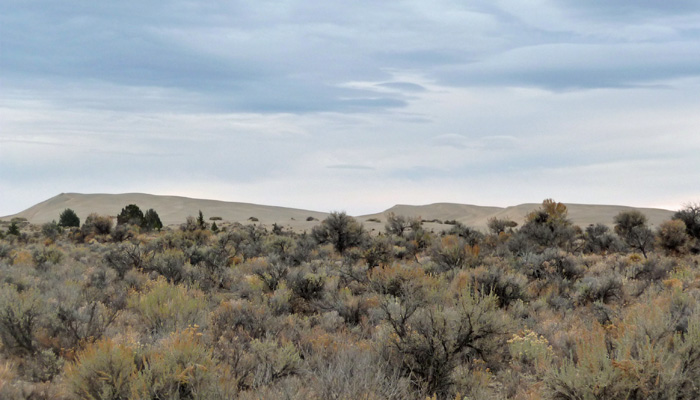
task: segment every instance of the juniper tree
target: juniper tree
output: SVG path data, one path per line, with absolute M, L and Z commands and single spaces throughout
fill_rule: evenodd
M 77 215 L 73 209 L 67 208 L 59 216 L 59 221 L 58 225 L 62 227 L 80 227 L 80 219 Z
M 130 204 L 121 210 L 120 214 L 117 217 L 117 225 L 121 225 L 124 224 L 140 226 L 142 225 L 144 219 L 144 215 L 138 206 L 134 204 Z
M 157 213 L 154 209 L 150 209 L 146 211 L 143 217 L 143 221 L 142 222 L 141 227 L 147 231 L 155 230 L 159 231 L 162 229 L 163 225 Z

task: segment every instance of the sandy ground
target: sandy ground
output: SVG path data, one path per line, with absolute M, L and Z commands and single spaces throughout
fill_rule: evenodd
M 149 208 L 156 210 L 165 225 L 178 225 L 184 222 L 188 216 L 197 216 L 200 209 L 209 223 L 209 217 L 220 217 L 225 222 L 253 223 L 252 218 L 258 218 L 256 223 L 269 227 L 276 223 L 287 229 L 299 232 L 308 231 L 326 217 L 329 213 L 323 212 L 254 204 L 198 199 L 174 196 L 161 196 L 137 193 L 117 194 L 90 194 L 64 193 L 37 204 L 17 214 L 0 218 L 7 221 L 14 217 L 22 217 L 35 224 L 39 224 L 58 219 L 61 212 L 67 208 L 72 208 L 83 221 L 92 211 L 102 215 L 116 216 L 125 205 L 136 204 L 145 212 Z M 541 206 L 537 204 L 523 204 L 506 208 L 447 203 L 437 203 L 428 205 L 415 206 L 409 205 L 397 205 L 379 213 L 357 217 L 369 231 L 378 232 L 383 231 L 387 213 L 392 212 L 398 215 L 419 216 L 426 220 L 456 220 L 468 226 L 485 230 L 488 219 L 492 217 L 508 218 L 522 225 L 525 215 Z M 654 227 L 671 218 L 673 211 L 658 209 L 605 205 L 566 204 L 569 211 L 569 217 L 575 224 L 584 228 L 590 224 L 602 223 L 612 227 L 614 216 L 625 210 L 637 209 L 647 216 L 650 226 Z M 450 225 L 432 222 L 423 225 L 427 228 L 437 231 L 449 229 Z

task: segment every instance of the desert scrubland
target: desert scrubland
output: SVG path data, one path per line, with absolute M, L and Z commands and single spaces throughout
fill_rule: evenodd
M 512 209 L 480 208 L 450 205 L 399 206 L 379 214 L 354 218 L 342 212 L 316 213 L 299 209 L 290 214 L 271 215 L 268 208 L 247 208 L 233 219 L 225 208 L 192 208 L 173 225 L 176 209 L 132 198 L 117 198 L 109 209 L 85 211 L 81 202 L 59 203 L 56 209 L 8 218 L 2 225 L 0 249 L 0 398 L 7 399 L 678 399 L 700 399 L 700 206 L 691 204 L 676 212 L 615 207 L 602 214 L 588 206 L 562 204 L 552 200 Z

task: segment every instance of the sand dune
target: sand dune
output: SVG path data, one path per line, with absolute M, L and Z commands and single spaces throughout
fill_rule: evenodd
M 216 216 L 228 222 L 251 223 L 250 217 L 258 218 L 258 223 L 269 226 L 275 223 L 292 230 L 299 231 L 309 230 L 329 214 L 325 212 L 244 203 L 197 199 L 175 196 L 163 196 L 137 193 L 117 194 L 92 194 L 62 193 L 15 215 L 1 218 L 6 221 L 14 217 L 22 217 L 36 224 L 58 220 L 59 214 L 66 208 L 72 208 L 83 221 L 92 212 L 104 215 L 116 216 L 125 205 L 136 204 L 144 211 L 150 208 L 156 209 L 164 225 L 174 225 L 183 223 L 188 216 L 196 216 L 201 209 L 206 219 Z M 383 231 L 387 213 L 416 217 L 420 216 L 425 220 L 456 220 L 466 225 L 485 230 L 489 217 L 508 218 L 522 224 L 527 213 L 538 208 L 540 204 L 523 204 L 505 208 L 449 203 L 437 203 L 428 205 L 397 205 L 379 213 L 356 217 L 371 231 Z M 591 224 L 602 223 L 612 227 L 614 216 L 622 211 L 636 209 L 648 216 L 650 226 L 657 226 L 662 222 L 671 218 L 673 211 L 660 209 L 604 205 L 567 204 L 570 219 L 577 225 L 585 227 Z M 449 229 L 449 225 L 432 222 L 425 224 L 426 228 L 436 230 Z M 317 219 L 312 221 L 306 221 L 310 217 Z
M 250 217 L 257 218 L 261 224 L 270 225 L 277 223 L 283 226 L 297 230 L 311 229 L 318 221 L 307 221 L 308 216 L 321 220 L 327 217 L 328 213 L 280 207 L 253 204 L 189 198 L 176 196 L 162 196 L 138 193 L 116 194 L 92 194 L 62 193 L 15 215 L 2 218 L 6 220 L 15 217 L 23 217 L 36 224 L 58 220 L 60 213 L 67 208 L 73 209 L 83 222 L 92 211 L 102 215 L 117 216 L 123 207 L 130 204 L 137 204 L 142 211 L 152 208 L 157 211 L 164 225 L 172 225 L 184 223 L 188 216 L 197 216 L 200 209 L 207 220 L 211 217 L 221 217 L 224 221 L 246 223 L 251 223 Z
M 359 217 L 367 226 L 378 228 L 382 227 L 386 219 L 386 214 L 393 212 L 398 215 L 403 215 L 415 217 L 419 216 L 426 220 L 456 220 L 467 226 L 485 230 L 489 219 L 493 217 L 510 219 L 521 225 L 528 213 L 539 208 L 542 204 L 529 203 L 503 208 L 447 203 L 437 203 L 428 205 L 419 206 L 397 205 L 383 212 Z M 624 206 L 604 205 L 566 204 L 568 211 L 568 215 L 574 224 L 584 228 L 591 224 L 601 223 L 610 227 L 614 226 L 613 219 L 620 211 L 638 210 L 647 216 L 651 227 L 657 226 L 662 222 L 671 218 L 674 212 L 669 210 L 650 208 L 637 208 Z M 445 225 L 428 222 L 427 227 L 437 230 L 446 229 Z M 372 223 L 371 219 L 379 219 L 381 223 Z

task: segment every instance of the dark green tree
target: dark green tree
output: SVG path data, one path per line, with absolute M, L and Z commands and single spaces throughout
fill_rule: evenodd
M 216 222 L 213 222 L 212 227 L 211 225 L 211 230 L 216 233 L 217 231 L 218 233 L 219 229 L 217 225 L 216 226 Z
M 74 211 L 73 209 L 67 208 L 61 213 L 59 217 L 59 221 L 58 225 L 62 227 L 80 227 L 80 219 Z
M 200 229 L 206 229 L 207 225 L 204 218 L 203 214 L 201 210 L 199 210 L 197 221 L 197 225 L 198 224 Z
M 20 234 L 20 232 L 19 227 L 15 221 L 12 221 L 8 229 L 7 233 L 11 235 L 19 236 Z
M 144 217 L 143 213 L 138 206 L 134 204 L 130 204 L 122 209 L 120 213 L 117 217 L 117 225 L 127 224 L 130 225 L 142 226 L 143 221 Z
M 159 231 L 162 229 L 163 225 L 157 213 L 154 209 L 150 209 L 146 211 L 143 217 L 143 221 L 142 222 L 141 227 L 147 231 L 155 230 Z

